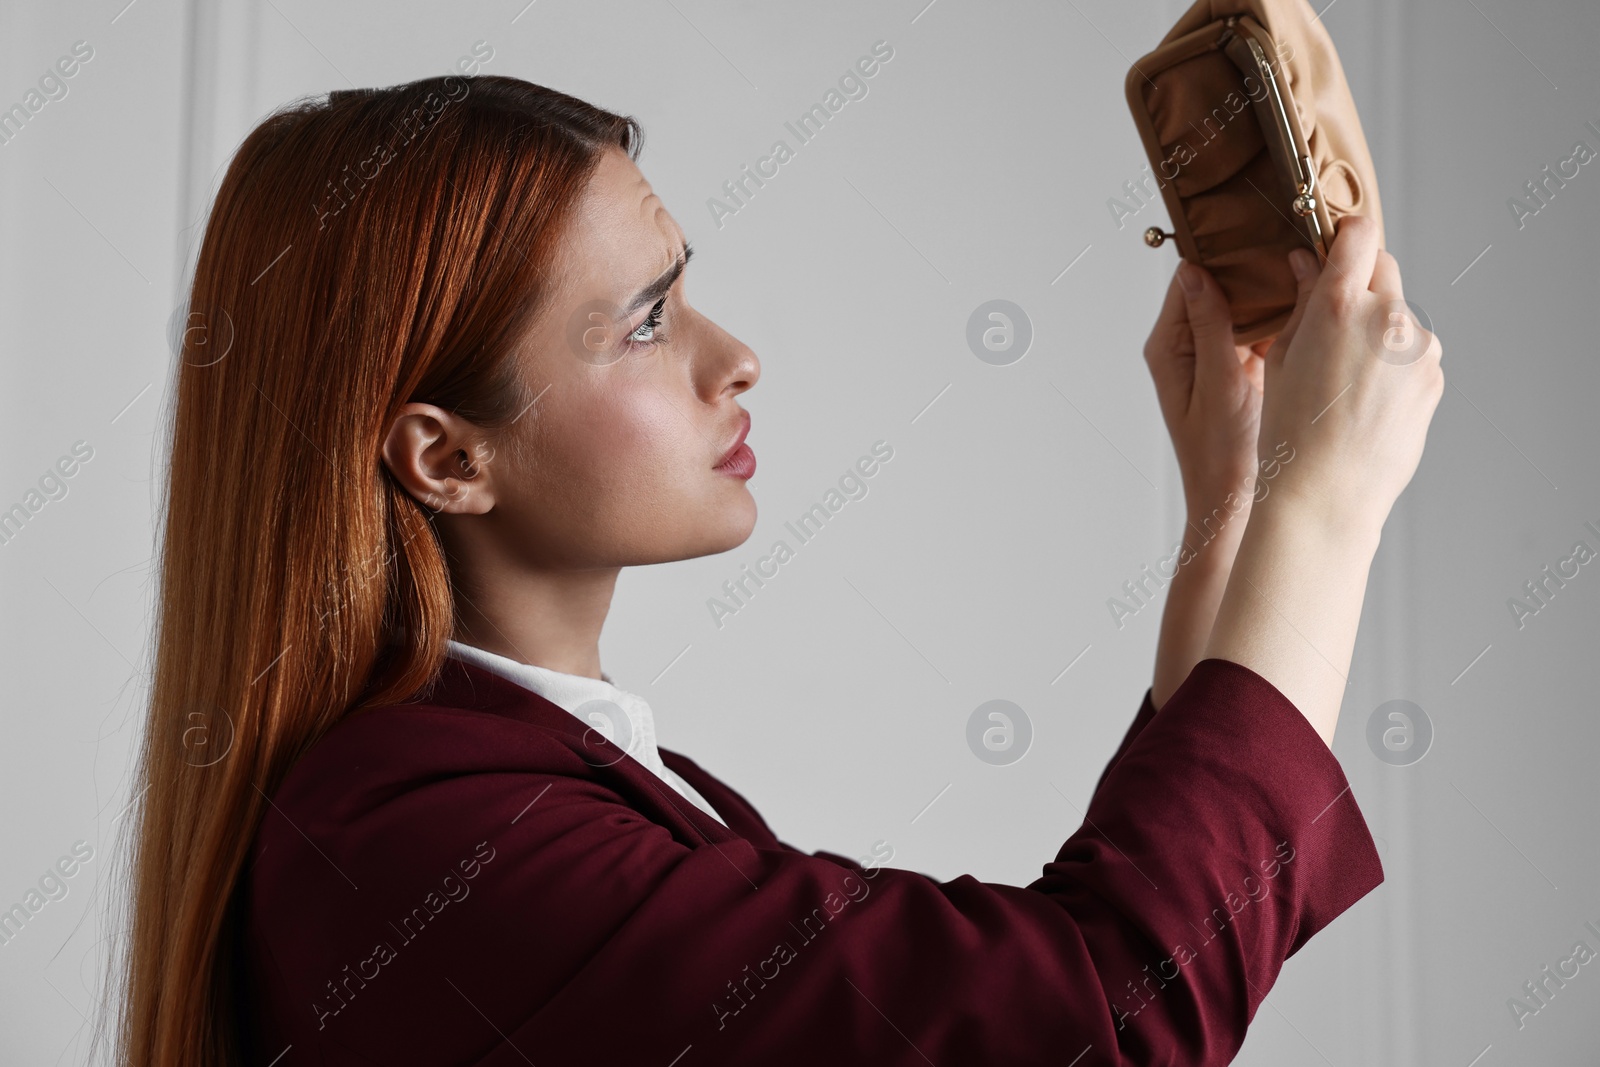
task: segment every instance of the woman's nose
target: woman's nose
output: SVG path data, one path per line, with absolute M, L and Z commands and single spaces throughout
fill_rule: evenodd
M 754 386 L 760 377 L 760 361 L 752 349 L 707 317 L 700 316 L 704 332 L 701 344 L 710 385 L 717 393 L 731 389 L 736 394 Z

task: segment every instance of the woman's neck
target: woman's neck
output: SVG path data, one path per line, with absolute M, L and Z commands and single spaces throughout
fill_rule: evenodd
M 581 572 L 528 572 L 456 575 L 454 579 L 455 625 L 452 639 L 521 662 L 553 670 L 598 679 L 602 678 L 598 642 L 609 608 L 619 568 Z

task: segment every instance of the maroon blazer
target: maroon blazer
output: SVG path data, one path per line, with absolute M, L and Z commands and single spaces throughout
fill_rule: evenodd
M 662 749 L 662 760 L 700 791 L 728 823 L 721 825 L 566 710 L 499 676 L 451 658 L 433 688 L 411 703 L 350 713 L 303 755 L 274 794 L 241 886 L 242 1030 L 253 1065 L 412 1064 L 499 1067 L 774 1065 L 1209 1065 L 1229 1063 L 1287 956 L 1383 880 L 1379 857 L 1338 762 L 1290 700 L 1252 670 L 1223 659 L 1203 660 L 1159 711 L 1145 701 L 1095 790 L 1084 821 L 1027 887 L 929 875 L 784 844 L 741 796 L 683 755 Z

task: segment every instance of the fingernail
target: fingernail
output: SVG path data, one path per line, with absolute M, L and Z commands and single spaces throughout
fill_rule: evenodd
M 1296 248 L 1290 252 L 1288 258 L 1291 269 L 1297 280 L 1305 280 L 1311 268 L 1311 255 L 1304 249 Z
M 1179 281 L 1185 293 L 1190 296 L 1197 296 L 1203 291 L 1203 283 L 1196 268 L 1187 261 L 1181 261 L 1178 271 Z

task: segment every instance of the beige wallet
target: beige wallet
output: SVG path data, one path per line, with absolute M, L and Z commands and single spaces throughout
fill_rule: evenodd
M 1306 0 L 1197 0 L 1155 49 L 1134 63 L 1125 80 L 1126 97 L 1173 225 L 1172 233 L 1153 227 L 1145 231 L 1145 242 L 1156 247 L 1173 237 L 1183 258 L 1204 266 L 1224 289 L 1233 312 L 1236 343 L 1248 343 L 1277 334 L 1295 305 L 1296 284 L 1284 258 L 1293 247 L 1306 247 L 1324 259 L 1336 219 L 1347 214 L 1369 215 L 1383 227 L 1376 177 L 1357 111 L 1331 38 Z

